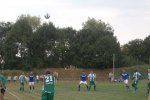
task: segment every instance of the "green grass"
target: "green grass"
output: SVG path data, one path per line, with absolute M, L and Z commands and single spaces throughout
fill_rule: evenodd
M 145 95 L 146 91 L 146 82 L 143 81 L 142 83 L 140 80 L 139 86 L 139 90 L 137 94 L 134 94 L 133 91 L 129 92 L 126 92 L 124 88 L 123 84 L 119 83 L 120 84 L 115 83 L 109 84 L 111 83 L 103 82 L 98 82 L 97 87 L 97 91 L 93 91 L 93 87 L 89 92 L 86 91 L 84 86 L 82 86 L 82 90 L 80 91 L 81 92 L 77 91 L 77 88 L 78 82 L 60 82 L 55 86 L 56 90 L 54 100 L 147 100 Z M 29 90 L 28 85 L 25 86 L 25 92 L 20 92 L 18 86 L 20 85 L 12 83 L 8 83 L 7 87 L 8 91 L 5 96 L 5 100 L 17 100 L 16 98 L 9 93 L 10 92 L 17 96 L 21 100 L 40 100 L 40 93 L 42 85 L 41 83 L 36 84 L 36 89 L 34 93 L 30 93 Z

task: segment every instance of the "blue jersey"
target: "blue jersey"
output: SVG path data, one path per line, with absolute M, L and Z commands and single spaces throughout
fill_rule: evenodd
M 29 82 L 35 82 L 35 78 L 34 75 L 30 75 L 29 78 Z
M 123 72 L 125 73 L 122 73 L 122 77 L 124 81 L 125 80 L 129 79 L 129 74 L 127 72 Z
M 80 79 L 81 77 L 81 81 L 86 81 L 87 77 L 88 76 L 84 73 L 85 74 L 81 74 Z

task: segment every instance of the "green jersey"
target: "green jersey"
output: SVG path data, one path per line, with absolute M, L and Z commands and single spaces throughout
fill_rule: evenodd
M 20 83 L 24 83 L 26 81 L 25 76 L 26 75 L 20 75 L 19 77 L 19 81 Z
M 2 88 L 6 86 L 6 82 L 7 82 L 5 77 L 4 76 L 0 74 L 0 87 Z
M 54 93 L 54 77 L 52 75 L 48 74 L 49 75 L 45 75 L 44 78 L 44 82 L 43 91 L 49 93 Z
M 97 76 L 93 73 L 90 73 L 88 76 L 90 80 L 90 81 L 94 81 L 96 77 Z
M 141 75 L 139 72 L 135 72 L 133 75 L 134 80 L 139 80 L 139 79 Z

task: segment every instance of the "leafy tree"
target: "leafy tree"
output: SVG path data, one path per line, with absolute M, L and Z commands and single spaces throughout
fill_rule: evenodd
M 143 56 L 144 52 L 143 40 L 139 39 L 136 39 L 129 42 L 129 43 L 124 46 L 123 50 L 124 54 L 125 54 L 130 58 L 132 58 L 132 61 L 136 61 L 136 64 L 138 64 L 142 62 L 143 62 L 144 54 Z M 131 59 L 130 60 L 131 62 Z
M 30 44 L 30 40 L 32 36 L 32 28 L 30 24 L 27 19 L 26 19 L 20 18 L 22 19 L 18 19 L 14 25 L 13 25 L 11 29 L 7 34 L 5 42 L 5 57 L 6 67 L 8 68 L 12 68 L 17 66 L 20 67 L 18 68 L 23 67 L 27 65 L 27 61 L 29 50 L 28 45 Z
M 53 50 L 55 46 L 56 34 L 56 29 L 54 25 L 52 24 L 54 23 L 49 22 L 51 23 L 46 24 L 48 23 L 45 23 L 38 28 L 33 37 L 31 48 L 32 48 L 32 59 L 33 63 L 32 63 L 34 67 L 48 66 L 54 62 L 56 61 L 53 61 L 54 57 L 54 50 Z
M 113 36 L 113 31 L 112 27 L 108 24 L 107 24 L 100 20 L 96 20 L 92 18 L 90 19 L 89 17 L 88 21 L 83 24 L 83 29 L 78 32 L 75 43 L 76 45 L 76 53 L 78 60 L 79 65 L 77 66 L 90 67 L 105 67 L 112 66 L 112 55 L 115 54 L 118 56 L 119 59 L 121 53 L 120 49 L 120 45 L 117 41 L 116 37 Z M 117 60 L 119 60 L 118 58 Z
M 55 49 L 55 54 L 57 55 L 58 59 L 59 62 L 58 62 L 61 66 L 72 65 L 72 59 L 73 61 L 72 57 L 73 58 L 71 54 L 72 52 L 70 49 L 72 45 L 72 43 L 74 39 L 76 32 L 76 30 L 75 30 L 70 27 L 66 28 L 57 29 L 57 37 Z
M 13 24 L 14 23 L 8 22 L 4 23 L 6 22 L 0 22 L 0 65 L 1 67 L 5 66 L 3 65 L 5 61 L 4 60 L 4 43 L 6 36 L 7 32 L 9 32 Z
M 145 62 L 145 63 L 149 63 L 150 65 L 150 36 L 149 36 L 145 38 L 143 42 L 144 48 L 144 55 L 143 53 L 144 58 L 143 58 Z

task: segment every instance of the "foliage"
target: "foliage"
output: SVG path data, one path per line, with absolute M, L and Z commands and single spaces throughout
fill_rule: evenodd
M 111 25 L 102 21 L 103 20 L 97 20 L 93 18 L 89 18 L 83 25 L 82 29 L 77 31 L 71 27 L 63 28 L 58 28 L 51 22 L 46 23 L 42 23 L 40 18 L 35 16 L 26 15 L 22 15 L 18 17 L 15 23 L 7 22 L 0 22 L 0 62 L 1 68 L 10 69 L 22 69 L 31 70 L 32 68 L 55 67 L 60 67 L 69 66 L 85 68 L 108 68 L 113 66 L 113 54 L 115 54 L 115 67 L 128 66 L 137 64 L 150 63 L 150 36 L 149 36 L 143 40 L 137 39 L 133 40 L 121 47 L 117 39 L 114 35 L 114 30 Z

